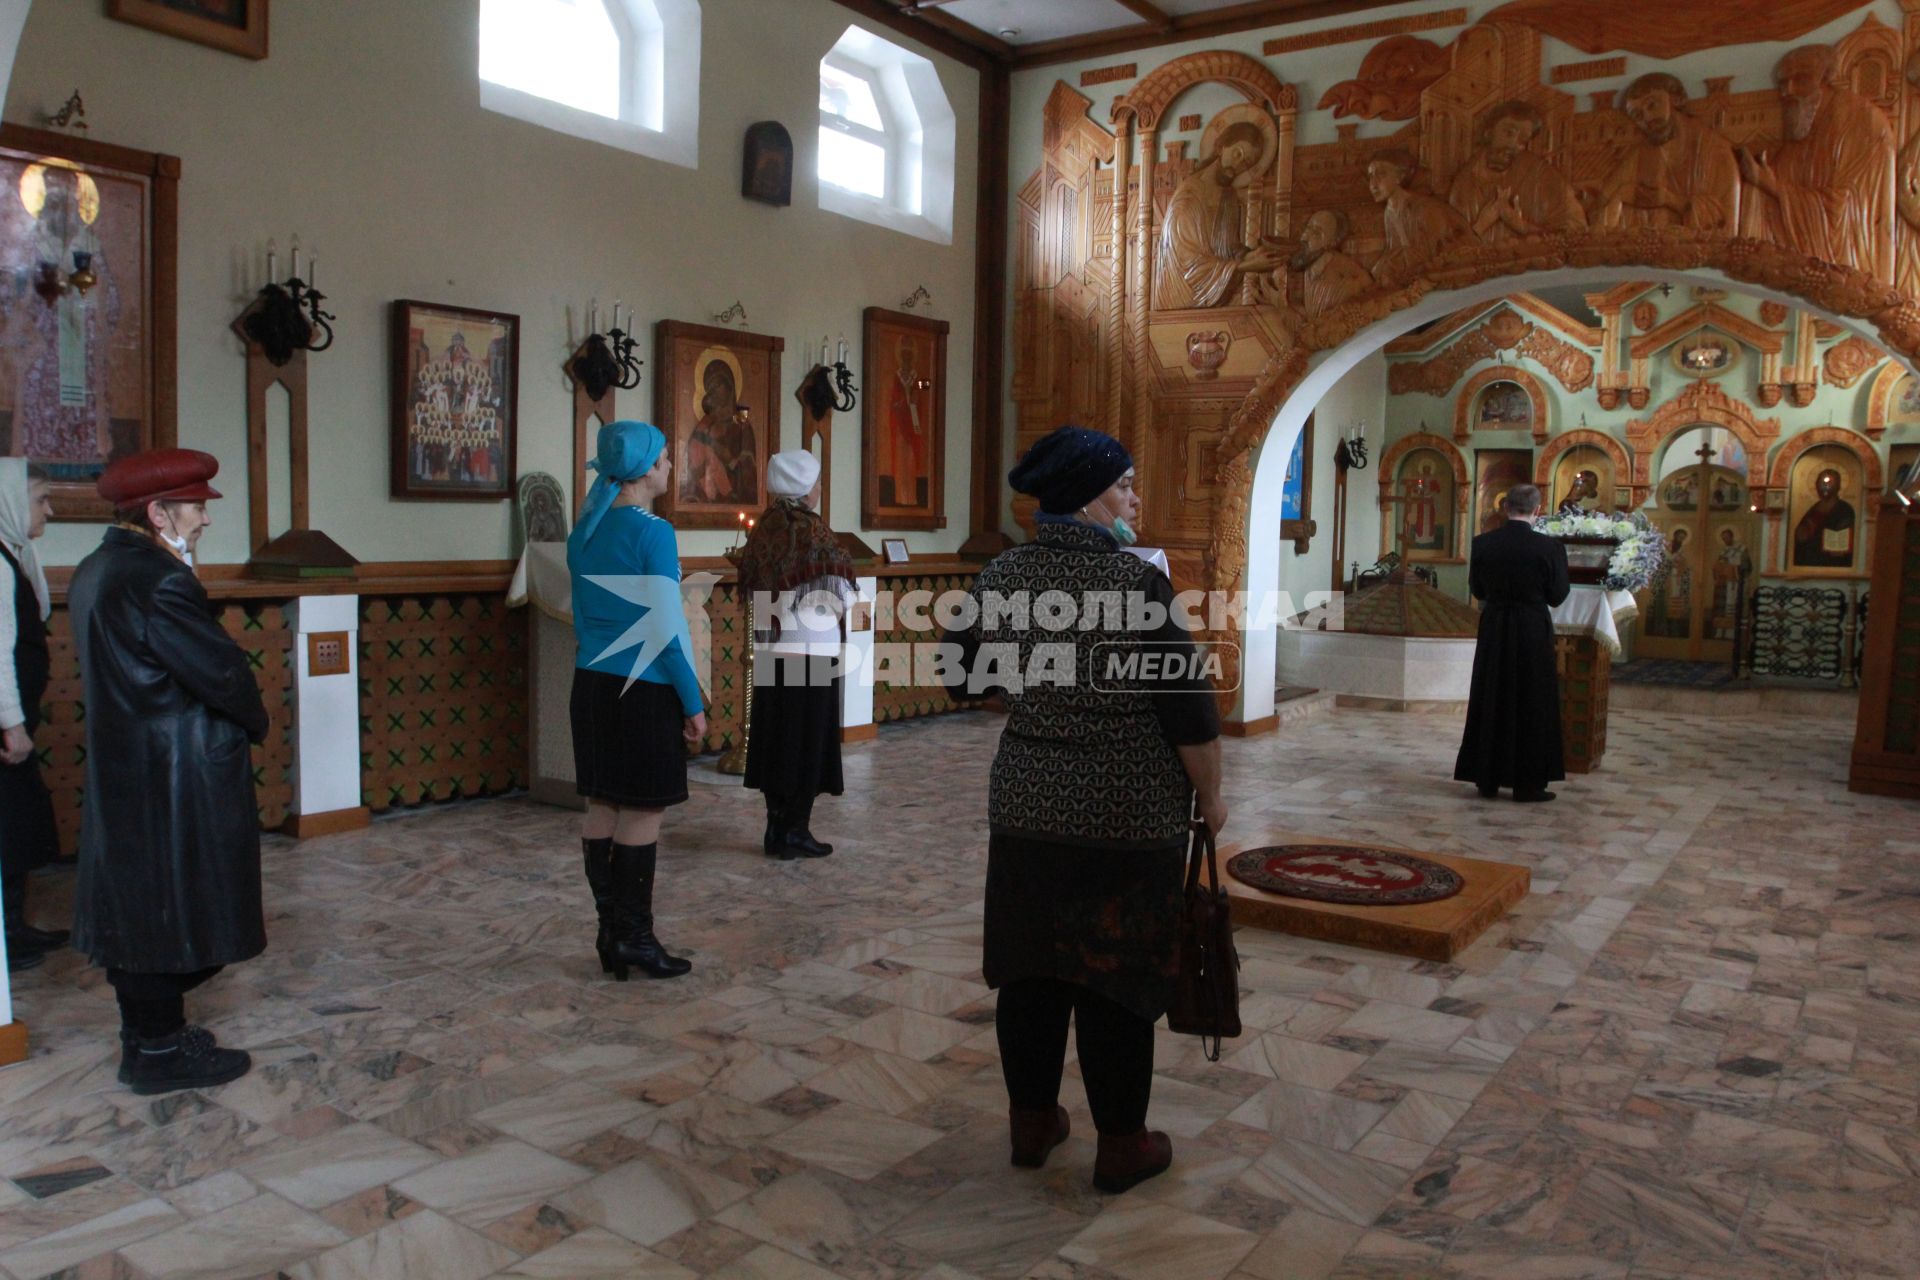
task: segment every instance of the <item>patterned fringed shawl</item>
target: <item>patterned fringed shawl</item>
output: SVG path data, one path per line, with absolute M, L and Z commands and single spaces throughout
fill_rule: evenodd
M 763 512 L 748 537 L 737 570 L 743 599 L 758 591 L 777 595 L 791 591 L 800 599 L 816 592 L 828 592 L 844 602 L 855 594 L 853 563 L 824 519 L 798 499 L 779 498 Z M 777 638 L 765 623 L 756 628 L 756 639 L 764 643 Z

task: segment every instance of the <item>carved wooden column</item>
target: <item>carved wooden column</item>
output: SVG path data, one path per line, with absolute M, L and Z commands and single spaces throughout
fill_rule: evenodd
M 1132 321 L 1132 349 L 1130 365 L 1135 379 L 1132 416 L 1115 424 L 1114 434 L 1137 456 L 1144 456 L 1152 398 L 1151 355 L 1149 332 L 1153 262 L 1156 255 L 1154 216 L 1154 179 L 1156 166 L 1157 130 L 1144 122 L 1140 130 L 1140 169 Z
M 1127 321 L 1125 301 L 1132 263 L 1131 255 L 1138 252 L 1134 229 L 1130 221 L 1129 188 L 1133 147 L 1133 117 L 1129 114 L 1120 121 L 1115 141 L 1113 174 L 1115 259 L 1107 298 L 1107 411 L 1105 429 L 1117 437 L 1121 436 L 1124 412 L 1127 360 Z
M 563 372 L 572 386 L 573 480 L 575 519 L 583 508 L 589 486 L 586 481 L 586 464 L 594 455 L 596 441 L 589 436 L 588 424 L 597 415 L 602 426 L 617 419 L 616 401 L 617 388 L 609 385 L 597 400 L 574 371 L 576 362 L 583 360 L 588 350 L 588 343 L 583 341 L 563 365 Z
M 1869 611 L 1859 697 L 1859 713 L 1848 784 L 1851 791 L 1920 799 L 1920 640 L 1920 510 L 1890 498 L 1883 501 L 1871 547 Z

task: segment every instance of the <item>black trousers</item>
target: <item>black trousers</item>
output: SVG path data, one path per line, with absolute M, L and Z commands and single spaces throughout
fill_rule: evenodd
M 155 1039 L 175 1033 L 185 1025 L 184 995 L 218 974 L 223 966 L 213 967 L 190 973 L 140 973 L 112 968 L 107 969 L 108 982 L 114 987 L 121 1014 L 124 1031 L 142 1039 Z
M 1010 1104 L 1017 1109 L 1050 1112 L 1057 1104 L 1064 1066 L 1069 1018 L 1073 1021 L 1084 1085 L 1097 1130 L 1108 1136 L 1127 1136 L 1145 1128 L 1153 1071 L 1154 1023 L 1085 986 L 1052 979 L 1024 979 L 1004 984 L 999 991 L 996 1028 Z

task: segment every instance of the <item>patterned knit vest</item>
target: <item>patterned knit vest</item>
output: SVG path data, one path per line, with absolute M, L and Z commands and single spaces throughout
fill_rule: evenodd
M 1073 845 L 1143 848 L 1182 843 L 1188 828 L 1192 790 L 1178 753 L 1161 730 L 1149 689 L 1137 679 L 1110 677 L 1126 668 L 1125 653 L 1138 647 L 1139 637 L 1103 615 L 1100 627 L 1088 629 L 1081 624 L 1102 597 L 1127 603 L 1142 598 L 1157 568 L 1118 549 L 1103 531 L 1081 525 L 1040 523 L 1036 541 L 1002 552 L 980 570 L 973 592 L 981 600 L 1025 593 L 1032 602 L 1049 593 L 1065 593 L 1074 601 L 1074 622 L 1064 630 L 1044 627 L 1042 610 L 1034 609 L 1023 627 L 1018 618 L 981 616 L 981 645 L 1018 647 L 1020 673 L 1032 674 L 1035 651 L 1043 646 L 1071 646 L 1073 669 L 1072 683 L 1030 683 L 1005 698 L 1010 714 L 991 770 L 989 821 L 994 831 Z

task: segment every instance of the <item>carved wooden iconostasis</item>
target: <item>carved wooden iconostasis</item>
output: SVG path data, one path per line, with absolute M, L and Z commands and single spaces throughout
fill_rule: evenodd
M 1694 512 L 1693 489 L 1709 496 L 1701 507 L 1754 516 L 1737 536 L 1756 578 L 1817 578 L 1840 584 L 1863 579 L 1879 496 L 1895 472 L 1894 451 L 1920 432 L 1920 386 L 1886 351 L 1808 313 L 1726 290 L 1664 288 L 1645 282 L 1628 282 L 1578 299 L 1597 326 L 1528 293 L 1473 306 L 1388 344 L 1387 450 L 1379 470 L 1381 545 L 1444 564 L 1462 562 L 1464 546 L 1438 555 L 1426 471 L 1468 466 L 1476 450 L 1532 446 L 1532 478 L 1554 509 L 1570 498 L 1589 511 L 1646 511 L 1666 528 L 1665 514 Z M 1830 512 L 1845 525 L 1818 551 L 1803 546 Z M 1464 591 L 1464 576 L 1442 574 L 1442 585 Z M 1816 484 L 1822 471 L 1834 472 L 1826 500 Z
M 1523 296 L 1459 322 L 1485 354 L 1428 352 L 1448 362 L 1416 376 L 1446 385 L 1448 404 L 1427 426 L 1451 449 L 1480 434 L 1480 415 L 1539 460 L 1556 433 L 1603 420 L 1618 427 L 1587 443 L 1614 469 L 1611 487 L 1645 495 L 1655 454 L 1633 440 L 1616 410 L 1660 433 L 1666 374 L 1687 382 L 1706 416 L 1740 417 L 1705 400 L 1732 378 L 1756 436 L 1846 377 L 1870 396 L 1886 352 L 1920 351 L 1920 200 L 1895 201 L 1896 171 L 1920 169 L 1920 108 L 1903 72 L 1920 41 L 1920 4 L 1813 3 L 1785 12 L 1760 0 L 1680 1 L 1628 24 L 1597 16 L 1585 0 L 1530 0 L 1227 41 L 1237 46 L 1081 70 L 1052 84 L 1039 108 L 1040 164 L 1016 187 L 1015 452 L 1063 421 L 1080 421 L 1121 435 L 1139 459 L 1147 540 L 1166 547 L 1180 583 L 1239 590 L 1246 582 L 1254 453 L 1315 358 L 1434 293 L 1561 269 L 1718 273 L 1862 322 L 1859 345 L 1791 307 L 1777 320 L 1663 294 L 1644 328 L 1644 286 L 1595 309 L 1601 323 L 1537 314 Z M 1462 380 L 1502 363 L 1463 407 L 1452 398 Z M 1791 482 L 1764 470 L 1748 479 L 1765 499 Z M 1706 377 L 1687 377 L 1673 349 L 1690 343 Z M 1830 441 L 1858 459 L 1861 486 L 1881 485 L 1860 449 Z M 1786 515 L 1768 508 L 1771 566 Z M 1736 51 L 1743 39 L 1803 46 Z M 1751 465 L 1773 462 L 1772 437 Z M 1865 415 L 1834 427 L 1863 432 Z

